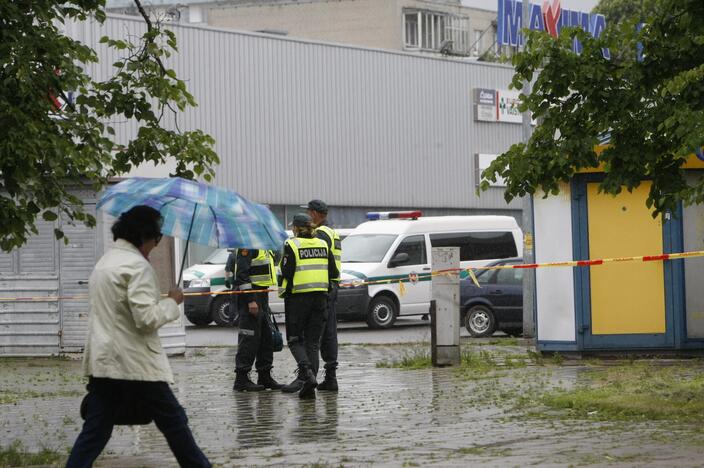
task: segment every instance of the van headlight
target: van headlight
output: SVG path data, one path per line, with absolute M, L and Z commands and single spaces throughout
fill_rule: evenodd
M 191 280 L 190 284 L 189 282 L 189 287 L 193 288 L 194 287 L 210 287 L 210 279 L 206 278 L 204 279 L 197 279 Z

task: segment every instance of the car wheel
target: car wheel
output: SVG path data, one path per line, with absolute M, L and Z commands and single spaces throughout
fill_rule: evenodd
M 191 317 L 187 315 L 186 314 L 186 318 L 193 324 L 197 326 L 205 326 L 209 325 L 212 321 L 213 320 L 209 317 Z
M 492 335 L 496 328 L 496 322 L 493 313 L 489 307 L 482 305 L 475 305 L 469 309 L 465 315 L 465 326 L 472 337 L 483 337 Z
M 230 309 L 231 299 L 229 296 L 219 295 L 213 302 L 211 308 L 211 319 L 219 326 L 237 326 L 239 321 L 239 312 L 236 307 L 232 307 L 235 309 L 234 321 L 230 315 Z
M 397 315 L 396 305 L 392 299 L 384 296 L 378 296 L 372 300 L 368 310 L 367 321 L 369 328 L 376 329 L 390 328 L 395 322 Z

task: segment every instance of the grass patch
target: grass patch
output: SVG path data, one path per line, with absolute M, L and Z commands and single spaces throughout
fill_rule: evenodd
M 688 366 L 665 367 L 661 365 L 639 362 L 639 363 L 614 366 L 605 369 L 585 371 L 587 382 L 572 390 L 558 390 L 538 397 L 538 402 L 551 409 L 567 410 L 572 416 L 602 420 L 671 420 L 687 422 L 700 422 L 704 417 L 704 376 L 699 369 Z
M 399 358 L 391 360 L 385 360 L 381 361 L 376 364 L 376 368 L 399 368 L 408 370 L 429 368 L 432 367 L 430 350 L 418 348 L 414 348 Z
M 502 338 L 492 339 L 488 341 L 475 341 L 473 340 L 466 343 L 471 346 L 518 346 L 521 344 L 517 338 L 508 337 L 510 338 Z
M 471 373 L 476 374 L 486 374 L 496 370 L 501 370 L 525 367 L 530 363 L 535 361 L 530 354 L 516 354 L 498 351 L 500 352 L 486 351 L 483 350 L 478 352 L 472 351 L 466 351 L 462 352 L 460 366 L 455 368 L 459 372 L 465 374 Z M 409 370 L 432 368 L 431 352 L 425 348 L 414 348 L 399 358 L 390 360 L 384 360 L 377 363 L 375 367 L 382 368 L 397 368 Z
M 12 443 L 9 447 L 4 448 L 0 448 L 0 467 L 8 467 L 27 466 L 42 465 L 63 464 L 66 458 L 66 454 L 51 450 L 46 448 L 39 452 L 30 452 L 26 451 L 21 442 L 17 441 Z

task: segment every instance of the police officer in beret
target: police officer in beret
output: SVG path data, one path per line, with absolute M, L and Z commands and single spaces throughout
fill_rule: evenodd
M 242 293 L 236 294 L 234 299 L 239 311 L 239 323 L 238 346 L 235 361 L 235 370 L 236 376 L 233 388 L 236 391 L 261 391 L 267 389 L 279 389 L 283 386 L 270 375 L 273 364 L 273 345 L 269 303 L 267 290 L 276 284 L 276 275 L 273 256 L 269 250 L 238 249 L 231 253 L 226 266 L 226 286 Z M 258 377 L 256 385 L 249 377 L 249 373 L 256 361 Z
M 338 350 L 336 305 L 340 278 L 341 264 L 341 241 L 338 233 L 327 222 L 328 206 L 324 201 L 317 199 L 309 201 L 306 207 L 308 215 L 310 216 L 315 227 L 315 235 L 326 243 L 333 254 L 338 272 L 337 276 L 330 276 L 330 281 L 327 305 L 327 318 L 323 332 L 320 348 L 321 357 L 324 361 L 325 373 L 324 380 L 318 385 L 318 390 L 338 392 L 338 383 L 336 377 Z
M 316 379 L 319 363 L 319 345 L 327 313 L 327 300 L 330 278 L 339 275 L 333 254 L 325 242 L 314 235 L 314 228 L 311 218 L 306 214 L 296 214 L 292 222 L 294 237 L 285 241 L 281 267 L 280 295 L 284 297 L 287 341 L 290 350 L 298 365 L 296 379 L 282 388 L 283 392 L 290 393 L 299 392 L 299 397 L 304 399 L 315 398 L 315 389 L 318 384 Z

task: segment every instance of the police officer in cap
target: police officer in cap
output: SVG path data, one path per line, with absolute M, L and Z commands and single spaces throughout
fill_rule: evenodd
M 330 281 L 327 305 L 327 318 L 323 332 L 320 348 L 320 353 L 324 362 L 325 372 L 324 380 L 318 385 L 317 390 L 338 391 L 338 384 L 336 376 L 338 349 L 336 305 L 340 278 L 341 264 L 341 241 L 338 233 L 329 224 L 327 220 L 328 208 L 327 204 L 321 200 L 313 199 L 307 205 L 307 211 L 316 229 L 314 234 L 326 243 L 333 254 L 338 272 L 337 276 L 330 276 Z
M 280 294 L 284 299 L 286 319 L 286 330 L 288 346 L 298 365 L 296 380 L 281 388 L 285 393 L 299 392 L 299 398 L 315 398 L 316 379 L 319 363 L 319 345 L 324 325 L 327 306 L 327 300 L 330 277 L 335 277 L 339 274 L 332 252 L 324 241 L 315 237 L 311 218 L 305 214 L 296 214 L 292 220 L 294 238 L 286 240 L 281 263 L 281 285 Z
M 236 366 L 235 370 L 236 376 L 233 388 L 236 391 L 261 391 L 265 389 L 279 389 L 283 387 L 270 375 L 273 364 L 273 354 L 272 327 L 267 289 L 276 284 L 274 260 L 271 252 L 264 250 L 238 249 L 230 254 L 226 270 L 231 271 L 231 275 L 226 275 L 226 286 L 243 293 L 237 294 L 235 299 L 239 312 L 238 348 L 235 360 Z M 249 373 L 256 360 L 258 379 L 256 385 L 249 377 Z

